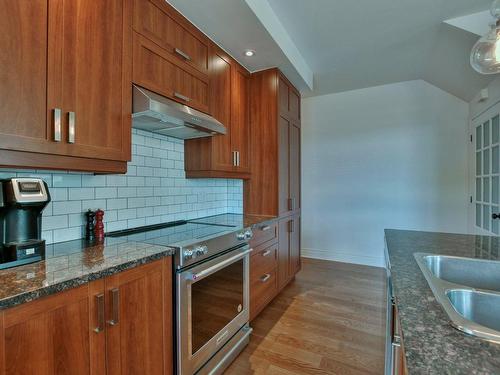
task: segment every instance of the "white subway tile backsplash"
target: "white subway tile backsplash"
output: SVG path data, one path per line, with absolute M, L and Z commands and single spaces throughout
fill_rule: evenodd
M 85 220 L 84 212 L 89 209 L 102 209 L 106 212 L 104 218 L 106 231 L 118 230 L 182 219 L 190 219 L 229 212 L 234 213 L 242 213 L 242 205 L 243 185 L 241 180 L 209 179 L 185 179 L 184 166 L 184 148 L 183 141 L 138 130 L 132 130 L 132 158 L 126 175 L 97 175 L 59 171 L 17 170 L 0 170 L 0 178 L 21 177 L 39 177 L 44 179 L 50 188 L 52 201 L 43 212 L 43 227 L 42 237 L 49 243 L 71 240 L 83 237 L 85 230 Z

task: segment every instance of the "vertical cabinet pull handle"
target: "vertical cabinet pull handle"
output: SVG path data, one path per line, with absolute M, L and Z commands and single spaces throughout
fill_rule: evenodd
M 237 152 L 235 151 L 232 152 L 233 156 L 233 166 L 237 166 Z
M 53 115 L 54 135 L 54 141 L 56 142 L 60 142 L 62 137 L 61 132 L 61 109 L 57 108 L 56 107 L 53 111 Z
M 289 223 L 289 232 L 292 233 L 295 231 L 294 226 L 294 220 L 291 220 L 287 223 Z
M 112 326 L 117 325 L 119 322 L 119 289 L 115 288 L 110 291 L 111 297 L 111 312 L 112 316 L 111 320 L 108 321 L 108 324 Z
M 75 112 L 69 112 L 68 115 L 68 143 L 73 144 L 75 143 L 76 119 Z
M 96 333 L 99 333 L 103 331 L 105 327 L 104 328 L 105 320 L 105 316 L 104 293 L 103 295 L 102 293 L 95 296 L 96 300 L 97 310 L 97 327 L 93 328 Z
M 182 57 L 186 60 L 190 61 L 191 59 L 191 57 L 186 53 L 180 49 L 178 48 L 174 48 L 174 52 Z
M 290 198 L 288 200 L 288 209 L 289 211 L 293 210 L 293 200 L 294 199 Z
M 240 153 L 241 152 L 237 151 L 237 166 L 240 166 Z

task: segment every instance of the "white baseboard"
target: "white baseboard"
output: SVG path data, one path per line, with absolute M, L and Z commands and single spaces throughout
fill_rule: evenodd
M 334 251 L 329 251 L 317 249 L 302 248 L 301 253 L 302 257 L 334 261 L 340 262 L 372 266 L 385 268 L 385 261 L 383 257 L 362 256 L 345 253 Z

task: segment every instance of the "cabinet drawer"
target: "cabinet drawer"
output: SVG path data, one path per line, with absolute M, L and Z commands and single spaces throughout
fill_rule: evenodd
M 251 321 L 276 295 L 278 289 L 277 278 L 277 273 L 275 268 L 267 273 L 258 277 L 251 279 L 250 290 L 250 317 Z
M 206 74 L 208 71 L 208 44 L 199 38 L 184 27 L 170 15 L 166 13 L 167 4 L 161 7 L 149 1 L 141 0 L 134 0 L 134 17 L 133 26 L 134 30 L 158 45 L 174 56 L 175 58 L 192 66 Z
M 252 254 L 250 261 L 250 274 L 251 280 L 257 279 L 272 270 L 277 267 L 277 260 L 278 244 L 276 243 L 270 246 L 262 246 L 255 248 Z
M 137 34 L 134 34 L 133 57 L 133 79 L 134 83 L 157 93 L 168 97 L 176 101 L 204 112 L 208 112 L 208 78 L 192 68 L 178 66 L 172 56 L 154 43 L 144 38 Z
M 254 248 L 254 249 L 260 245 L 264 243 L 272 240 L 277 238 L 277 231 L 278 229 L 277 222 L 268 223 L 270 222 L 266 223 L 259 224 L 252 228 L 253 233 L 253 237 L 250 242 L 250 246 Z

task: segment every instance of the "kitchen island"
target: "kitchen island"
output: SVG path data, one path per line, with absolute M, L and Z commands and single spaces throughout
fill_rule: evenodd
M 450 319 L 437 301 L 415 259 L 414 253 L 425 253 L 494 260 L 499 260 L 500 239 L 496 237 L 397 230 L 386 229 L 385 234 L 387 255 L 390 263 L 393 293 L 399 317 L 402 340 L 404 344 L 406 367 L 409 374 L 500 374 L 500 344 L 492 343 L 459 331 L 451 326 Z

